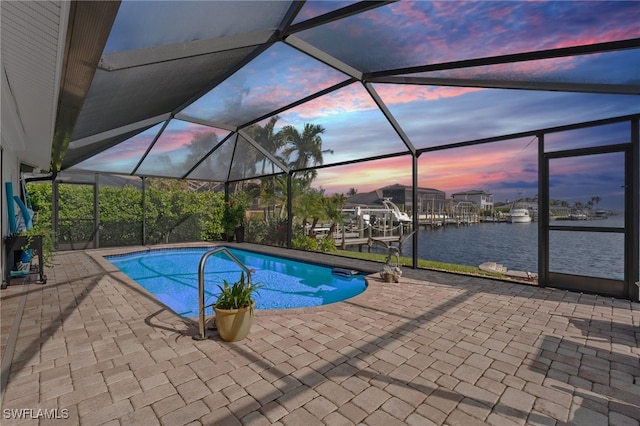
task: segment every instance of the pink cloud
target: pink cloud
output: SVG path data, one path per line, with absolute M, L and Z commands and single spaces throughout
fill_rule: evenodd
M 343 113 L 376 109 L 377 107 L 371 98 L 361 85 L 357 83 L 342 89 L 308 102 L 282 114 L 284 119 L 289 113 L 293 113 L 303 119 L 311 120 L 335 115 Z
M 243 105 L 254 111 L 272 110 L 275 106 L 280 107 L 331 86 L 347 79 L 346 75 L 331 70 L 328 72 L 326 66 L 316 63 L 313 67 L 291 65 L 284 69 L 277 71 L 275 67 L 262 71 L 259 79 L 251 86 L 251 90 L 243 95 Z
M 151 142 L 151 140 L 140 140 L 133 144 L 129 144 L 126 146 L 121 146 L 119 145 L 111 149 L 106 151 L 100 156 L 101 158 L 95 157 L 101 162 L 120 161 L 133 159 L 131 158 L 139 159 L 146 150 Z
M 250 91 L 242 102 L 248 107 L 260 107 L 264 106 L 270 108 L 274 105 L 283 106 L 296 100 L 324 89 L 345 80 L 346 76 L 342 78 L 336 74 L 331 74 L 331 78 L 327 78 L 325 73 L 324 75 L 321 70 L 297 70 L 290 68 L 288 73 L 284 74 L 284 80 L 276 81 L 266 85 L 260 85 L 252 86 Z
M 524 178 L 522 167 L 515 165 L 510 169 L 498 168 L 489 171 L 485 162 L 492 162 L 491 154 L 483 157 L 465 158 L 455 157 L 455 161 L 436 164 L 431 163 L 419 165 L 418 186 L 438 189 L 446 192 L 448 197 L 455 192 L 475 189 L 492 191 L 496 189 L 501 182 L 520 180 Z M 373 165 L 368 163 L 353 165 L 348 168 L 342 167 L 321 170 L 313 186 L 322 186 L 328 194 L 337 193 L 345 193 L 351 188 L 356 188 L 360 193 L 367 192 L 395 183 L 411 186 L 411 167 L 410 160 L 405 159 L 384 164 Z
M 171 125 L 165 130 L 152 149 L 153 154 L 174 152 L 189 146 L 197 134 L 202 133 L 215 133 L 219 141 L 226 136 L 229 132 L 224 130 L 217 129 L 193 123 L 185 123 L 186 127 L 178 129 L 176 128 L 171 129 Z
M 361 37 L 374 38 L 378 46 L 389 51 L 395 58 L 424 58 L 414 63 L 434 63 L 469 58 L 498 55 L 633 38 L 640 36 L 640 27 L 629 12 L 635 9 L 611 6 L 614 2 L 598 4 L 593 7 L 587 3 L 565 4 L 547 4 L 539 2 L 398 2 L 363 15 L 358 23 L 361 32 L 367 29 Z M 356 34 L 355 30 L 350 27 L 349 34 Z
M 476 189 L 492 191 L 498 187 L 500 183 L 505 182 L 531 179 L 530 164 L 537 161 L 537 144 L 529 144 L 530 138 L 512 141 L 502 142 L 423 154 L 419 159 L 419 184 L 444 190 L 448 194 L 455 192 Z
M 535 179 L 536 172 L 530 168 L 537 158 L 537 144 L 529 144 L 529 139 L 518 140 L 421 154 L 418 161 L 418 185 L 445 191 L 448 197 L 453 192 L 475 189 L 494 191 L 504 182 Z M 360 193 L 371 191 L 394 183 L 398 183 L 409 186 L 412 184 L 411 172 L 411 159 L 405 156 L 320 170 L 313 186 L 321 186 L 329 193 L 345 193 L 351 188 L 356 188 Z
M 419 101 L 431 101 L 441 99 L 458 97 L 466 94 L 482 90 L 481 88 L 458 87 L 434 86 L 428 86 L 380 84 L 382 85 L 375 85 L 376 90 L 386 104 L 391 105 L 409 103 Z
M 305 120 L 312 120 L 352 112 L 378 110 L 377 106 L 368 93 L 360 84 L 356 83 L 348 87 L 308 102 L 282 114 L 285 121 L 288 114 L 293 114 Z M 379 84 L 374 87 L 387 105 L 403 104 L 420 101 L 429 101 L 460 96 L 484 89 L 476 88 L 429 86 Z
M 398 183 L 407 185 L 411 185 L 411 158 L 404 156 L 369 162 L 318 170 L 318 176 L 314 182 L 314 186 L 318 187 L 322 186 L 326 190 L 327 194 L 338 193 L 345 193 L 351 188 L 356 188 L 359 193 L 368 192 L 394 183 Z

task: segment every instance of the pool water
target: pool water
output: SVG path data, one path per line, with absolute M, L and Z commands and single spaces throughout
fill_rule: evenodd
M 256 302 L 256 309 L 280 309 L 316 306 L 328 304 L 348 299 L 362 293 L 367 286 L 363 276 L 358 274 L 351 277 L 340 276 L 332 273 L 332 268 L 249 251 L 226 248 L 250 269 L 256 269 L 252 276 L 252 282 L 261 286 L 254 298 Z M 198 269 L 201 258 L 211 247 L 196 248 L 158 249 L 122 255 L 105 256 L 105 258 L 181 316 L 194 317 L 198 315 Z M 209 257 L 205 266 L 205 305 L 209 305 L 215 301 L 223 280 L 233 283 L 239 279 L 242 269 L 222 251 Z M 212 313 L 212 308 L 208 307 L 206 314 Z

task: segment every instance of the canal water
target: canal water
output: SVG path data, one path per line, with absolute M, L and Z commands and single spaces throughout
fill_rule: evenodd
M 483 223 L 460 227 L 450 226 L 434 229 L 421 229 L 418 233 L 418 258 L 449 263 L 477 266 L 484 262 L 496 262 L 512 270 L 538 273 L 538 247 L 537 222 L 520 224 L 500 223 Z M 555 231 L 550 235 L 550 270 L 556 272 L 616 279 L 624 279 L 624 239 L 623 234 Z M 575 222 L 554 222 L 555 225 L 622 227 L 624 222 L 621 214 L 602 220 L 595 220 Z M 402 245 L 402 256 L 412 257 L 411 238 Z

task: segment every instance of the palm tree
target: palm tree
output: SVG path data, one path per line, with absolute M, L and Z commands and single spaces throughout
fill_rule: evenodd
M 274 204 L 278 204 L 281 206 L 279 216 L 280 219 L 284 219 L 286 210 L 288 197 L 287 184 L 287 177 L 284 175 L 275 176 L 272 180 L 272 187 L 267 190 L 273 196 L 273 200 Z M 298 192 L 295 185 L 295 180 L 292 188 L 294 196 Z
M 322 141 L 320 134 L 324 133 L 325 129 L 320 125 L 305 123 L 302 134 L 294 127 L 290 125 L 284 127 L 280 133 L 285 147 L 283 154 L 289 161 L 289 165 L 292 169 L 297 170 L 304 169 L 309 167 L 323 164 Z M 305 172 L 305 178 L 309 183 L 316 174 L 312 172 Z
M 336 230 L 337 224 L 342 223 L 343 219 L 342 214 L 342 210 L 346 202 L 346 196 L 342 194 L 334 194 L 330 197 L 323 199 L 323 206 L 325 210 L 325 214 L 328 219 L 332 222 L 328 235 L 332 236 Z
M 281 206 L 279 216 L 280 219 L 284 219 L 286 215 L 287 207 L 288 193 L 287 176 L 283 175 L 273 177 L 272 181 L 273 187 L 266 187 L 264 192 L 270 201 Z M 292 192 L 291 197 L 293 201 L 292 205 L 293 207 L 293 213 L 295 216 L 299 216 L 299 210 L 296 209 L 298 201 L 303 194 L 307 191 L 307 188 L 301 180 L 297 179 L 293 179 L 291 188 Z
M 573 213 L 574 211 L 577 215 L 578 214 L 582 213 L 582 210 L 584 206 L 582 202 L 578 201 L 575 201 L 573 207 Z
M 201 158 L 205 157 L 218 142 L 218 138 L 215 132 L 197 132 L 193 137 L 188 146 L 190 153 L 187 157 L 186 166 L 190 168 L 192 166 Z M 212 170 L 212 160 L 210 156 L 205 158 L 204 163 L 208 171 Z
M 279 118 L 277 115 L 270 118 L 270 120 L 263 126 L 256 125 L 250 128 L 249 133 L 259 145 L 276 157 L 278 152 L 282 147 L 284 143 L 281 136 L 280 132 L 275 132 L 275 126 Z M 267 157 L 261 154 L 262 166 L 261 174 L 264 175 L 267 161 Z M 275 169 L 270 172 L 274 173 Z
M 307 235 L 314 235 L 316 226 L 319 220 L 324 217 L 323 200 L 323 196 L 322 191 L 312 189 L 308 189 L 298 196 L 295 199 L 293 210 L 294 215 L 302 219 L 302 226 L 304 230 L 309 218 L 311 218 L 312 222 Z
M 245 140 L 238 138 L 231 165 L 230 175 L 232 179 L 247 179 L 256 175 L 257 155 L 260 152 L 255 149 Z

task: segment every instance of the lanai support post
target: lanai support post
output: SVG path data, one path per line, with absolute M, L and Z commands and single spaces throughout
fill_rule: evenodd
M 287 227 L 286 244 L 287 248 L 292 249 L 292 232 L 293 228 L 292 217 L 293 213 L 292 212 L 292 178 L 293 172 L 287 173 Z
M 417 270 L 418 264 L 418 237 L 419 217 L 417 209 L 418 189 L 418 158 L 421 153 L 416 153 L 412 155 L 412 220 L 413 224 L 412 245 L 412 268 Z
M 629 187 L 627 191 L 628 198 L 625 202 L 631 205 L 625 208 L 626 241 L 626 245 L 625 249 L 628 254 L 625 260 L 625 265 L 626 269 L 625 273 L 628 287 L 627 296 L 632 301 L 640 302 L 640 266 L 637 261 L 640 250 L 640 243 L 638 235 L 640 234 L 640 226 L 637 219 L 640 215 L 640 190 L 639 186 L 640 176 L 640 119 L 636 118 L 631 121 L 631 152 L 626 155 L 628 163 L 627 167 L 628 173 L 626 185 Z
M 545 288 L 548 277 L 547 274 L 549 263 L 548 242 L 549 236 L 549 215 L 550 211 L 549 194 L 549 177 L 547 160 L 544 154 L 544 133 L 538 134 L 538 197 L 538 255 L 538 285 Z

